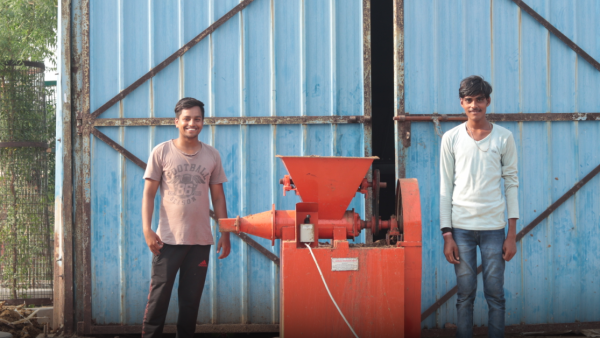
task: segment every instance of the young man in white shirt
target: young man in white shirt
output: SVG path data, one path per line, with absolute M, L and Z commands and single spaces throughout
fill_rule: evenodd
M 442 138 L 440 168 L 441 177 L 440 194 L 440 225 L 444 240 L 444 254 L 448 262 L 455 265 L 458 289 L 457 298 L 457 337 L 473 337 L 473 304 L 476 296 L 477 282 L 477 246 L 479 246 L 482 258 L 484 293 L 489 307 L 488 320 L 488 334 L 490 338 L 504 337 L 505 315 L 504 280 L 505 261 L 510 261 L 516 253 L 516 222 L 519 217 L 518 200 L 517 152 L 512 134 L 509 130 L 489 122 L 486 118 L 486 111 L 491 102 L 492 86 L 479 76 L 470 76 L 461 81 L 459 91 L 460 103 L 469 120 L 445 133 Z M 508 232 L 505 237 L 505 207 L 508 212 Z M 501 192 L 501 178 L 504 179 L 505 200 Z

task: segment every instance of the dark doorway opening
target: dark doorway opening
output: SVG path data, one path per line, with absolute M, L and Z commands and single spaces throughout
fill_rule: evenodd
M 394 0 L 371 0 L 371 72 L 372 94 L 372 154 L 380 158 L 374 162 L 373 168 L 380 170 L 382 182 L 387 182 L 388 187 L 380 190 L 380 215 L 382 220 L 388 220 L 394 213 L 396 185 L 394 163 L 395 150 L 394 135 L 394 64 L 393 55 L 394 51 L 393 30 L 393 18 Z M 373 240 L 385 239 L 385 232 L 374 236 Z

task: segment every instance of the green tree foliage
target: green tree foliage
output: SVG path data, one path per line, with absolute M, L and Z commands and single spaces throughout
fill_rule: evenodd
M 48 58 L 55 67 L 54 51 L 56 46 L 57 0 L 0 0 L 0 142 L 36 142 L 49 146 L 39 147 L 17 145 L 0 147 L 0 290 L 10 290 L 10 298 L 29 298 L 27 290 L 51 288 L 52 278 L 52 218 L 54 169 L 53 155 L 50 148 L 54 139 L 54 102 L 45 103 L 50 94 L 45 86 L 43 69 L 24 65 L 19 61 L 41 61 Z
M 23 65 L 0 65 L 0 142 L 6 142 L 0 149 L 0 289 L 10 290 L 10 295 L 0 295 L 3 298 L 27 298 L 29 294 L 28 290 L 51 288 L 52 278 L 52 256 L 51 251 L 53 191 L 54 161 L 49 145 L 53 144 L 54 134 L 54 105 L 45 103 L 47 90 L 44 86 L 44 75 L 42 69 Z M 26 146 L 22 142 L 37 142 L 43 146 Z M 10 141 L 15 145 L 6 145 Z
M 57 0 L 0 0 L 0 61 L 19 60 L 41 61 L 45 59 L 50 59 L 55 67 L 56 60 L 53 52 L 56 46 L 57 14 Z

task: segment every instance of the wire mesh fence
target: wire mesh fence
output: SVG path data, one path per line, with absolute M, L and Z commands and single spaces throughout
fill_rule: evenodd
M 54 141 L 54 87 L 45 87 L 44 78 L 44 65 L 40 63 L 27 62 L 0 64 L 0 300 L 52 299 L 53 281 L 53 234 L 54 166 L 54 155 L 49 146 Z

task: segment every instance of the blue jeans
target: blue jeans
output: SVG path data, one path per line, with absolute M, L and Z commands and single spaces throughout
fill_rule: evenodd
M 489 308 L 488 317 L 488 338 L 504 338 L 505 316 L 504 280 L 505 262 L 502 256 L 505 237 L 504 229 L 483 231 L 462 230 L 454 228 L 452 232 L 459 251 L 460 264 L 455 265 L 458 289 L 457 298 L 457 338 L 471 338 L 473 334 L 473 305 L 476 297 L 477 283 L 477 259 L 476 248 L 479 244 L 482 259 L 484 292 Z

